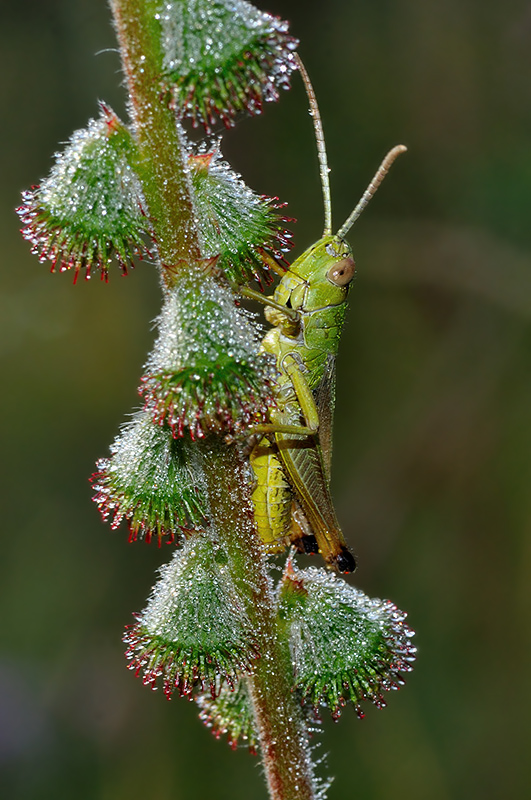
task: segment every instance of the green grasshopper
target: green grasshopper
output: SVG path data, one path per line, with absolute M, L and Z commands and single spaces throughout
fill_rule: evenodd
M 240 289 L 241 293 L 266 305 L 265 316 L 273 326 L 263 338 L 261 349 L 275 358 L 278 375 L 275 394 L 276 406 L 270 409 L 269 422 L 254 427 L 251 432 L 264 435 L 249 457 L 257 480 L 253 495 L 256 522 L 261 537 L 271 552 L 281 549 L 289 538 L 307 552 L 320 552 L 327 564 L 344 573 L 355 571 L 356 562 L 346 543 L 336 516 L 330 492 L 331 436 L 335 382 L 335 360 L 347 307 L 347 295 L 356 270 L 351 248 L 344 238 L 378 188 L 394 160 L 406 147 L 400 144 L 389 151 L 357 205 L 336 234 L 332 234 L 331 200 L 324 135 L 316 98 L 306 70 L 299 58 L 299 69 L 304 82 L 314 123 L 325 212 L 324 235 L 296 260 L 286 272 L 271 259 L 270 267 L 283 275 L 271 299 L 247 288 Z

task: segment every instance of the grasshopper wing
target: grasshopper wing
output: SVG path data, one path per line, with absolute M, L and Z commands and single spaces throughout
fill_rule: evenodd
M 327 359 L 323 377 L 314 392 L 314 396 L 319 418 L 319 443 L 321 447 L 324 466 L 328 480 L 330 483 L 331 473 L 332 447 L 333 439 L 333 424 L 335 405 L 336 359 L 334 355 L 330 354 Z
M 322 555 L 326 562 L 335 567 L 341 572 L 352 572 L 355 568 L 355 561 L 347 547 L 336 516 L 331 496 L 327 469 L 318 437 L 292 434 L 276 433 L 275 438 L 278 451 L 306 519 L 315 537 Z M 294 424 L 295 420 L 290 418 L 289 423 Z

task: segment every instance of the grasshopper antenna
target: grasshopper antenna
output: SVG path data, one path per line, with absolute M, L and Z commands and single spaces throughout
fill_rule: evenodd
M 401 154 L 407 151 L 407 147 L 401 144 L 392 148 L 386 155 L 363 195 L 354 209 L 343 225 L 342 225 L 337 234 L 338 238 L 344 238 L 354 223 L 359 217 L 375 193 L 385 177 L 396 158 Z
M 332 213 L 328 163 L 327 158 L 325 141 L 321 118 L 314 90 L 307 72 L 299 55 L 295 53 L 295 58 L 297 62 L 299 71 L 303 80 L 310 106 L 310 114 L 313 120 L 319 163 L 319 167 L 323 198 L 325 217 L 323 236 L 332 235 Z

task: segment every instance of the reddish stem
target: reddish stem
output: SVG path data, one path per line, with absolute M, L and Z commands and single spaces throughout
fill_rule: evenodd
M 160 26 L 150 5 L 146 0 L 110 0 L 130 98 L 131 111 L 140 157 L 137 167 L 141 177 L 162 267 L 174 267 L 185 259 L 198 260 L 200 256 L 198 236 L 193 214 L 193 206 L 186 162 L 187 154 L 182 145 L 174 112 L 163 99 L 162 73 L 163 67 Z
M 263 762 L 271 800 L 315 800 L 316 793 L 306 727 L 300 705 L 292 692 L 292 668 L 288 642 L 278 631 L 275 599 L 260 540 L 255 528 L 248 476 L 236 449 L 227 446 L 212 437 L 199 445 L 204 451 L 204 467 L 207 477 L 213 524 L 228 555 L 233 578 L 246 602 L 246 609 L 261 656 L 255 664 L 252 675 L 248 678 L 258 731 Z
M 213 436 L 196 444 L 203 451 L 212 515 L 212 522 L 227 552 L 232 575 L 246 603 L 246 609 L 261 656 L 252 675 L 248 678 L 271 800 L 315 800 L 313 771 L 308 744 L 308 735 L 300 707 L 291 691 L 292 671 L 288 643 L 278 633 L 274 596 L 259 538 L 255 528 L 245 466 L 235 446 L 229 446 Z M 140 153 L 139 171 L 151 216 L 154 235 L 167 282 L 182 264 L 201 258 L 186 165 L 187 154 L 181 143 L 173 112 L 161 99 L 162 56 L 159 24 L 153 13 L 153 4 L 145 0 L 110 0 L 131 102 L 132 116 Z

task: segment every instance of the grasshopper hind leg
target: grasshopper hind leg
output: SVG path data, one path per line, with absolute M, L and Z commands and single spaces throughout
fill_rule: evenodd
M 295 497 L 286 475 L 276 447 L 264 436 L 253 448 L 250 455 L 250 462 L 256 478 L 256 484 L 252 495 L 257 529 L 268 553 L 277 553 L 283 550 L 288 542 L 299 552 L 307 555 L 321 554 L 328 566 L 343 574 L 353 572 L 356 568 L 356 561 L 342 539 L 337 523 L 329 528 L 320 517 L 316 517 L 316 525 L 312 526 L 298 498 Z
M 322 542 L 324 550 L 320 548 L 318 540 L 314 534 L 301 506 L 295 499 L 292 506 L 292 527 L 290 537 L 291 543 L 299 553 L 308 555 L 321 553 L 328 565 L 334 568 L 339 572 L 345 574 L 355 572 L 357 565 L 356 559 L 347 546 L 341 544 L 336 548 L 332 549 L 325 541 Z

